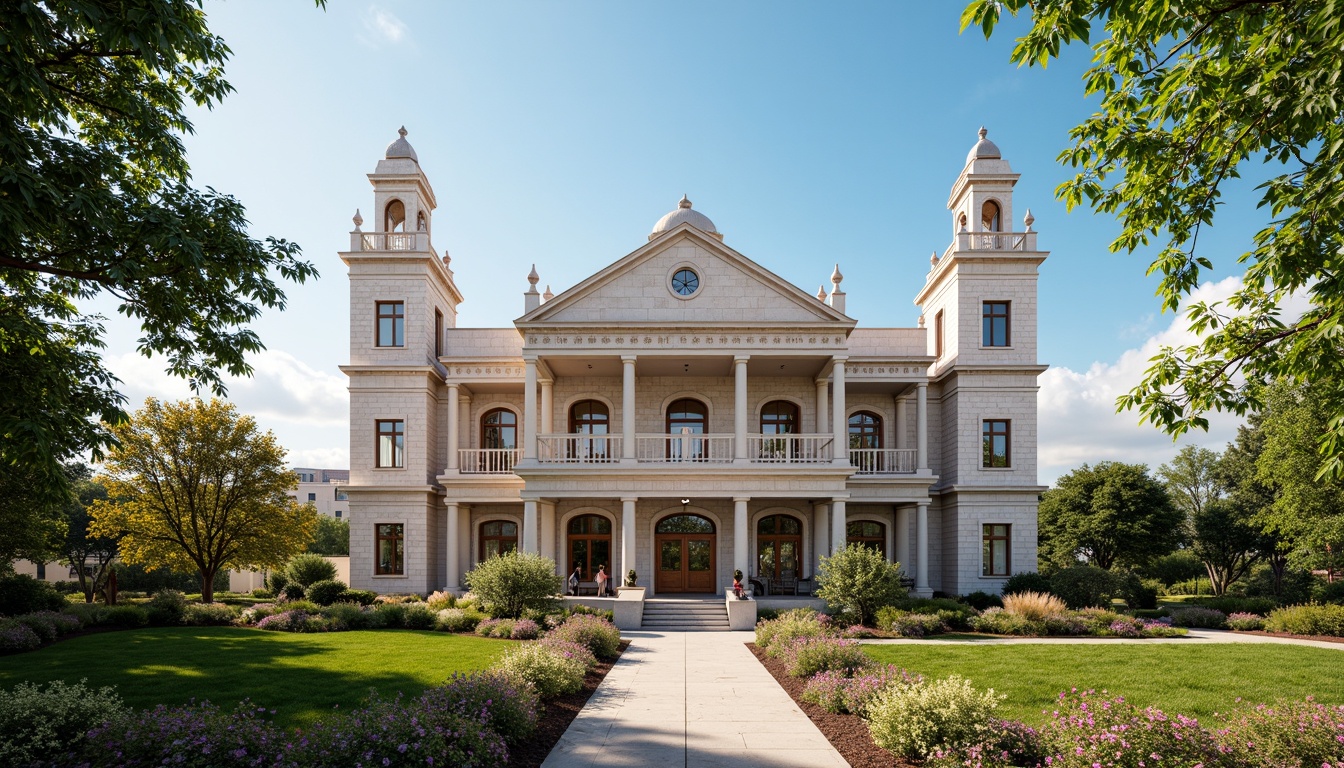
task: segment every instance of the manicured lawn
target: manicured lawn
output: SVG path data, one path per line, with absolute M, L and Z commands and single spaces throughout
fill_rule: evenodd
M 191 628 L 182 627 L 122 631 L 90 635 L 60 642 L 35 652 L 0 657 L 0 686 L 8 687 L 22 681 L 87 680 L 88 687 L 114 686 L 130 705 L 141 708 L 206 699 L 227 709 L 247 697 L 256 705 L 276 710 L 276 722 L 288 726 L 309 722 L 336 707 L 347 708 L 360 704 L 371 688 L 389 696 L 401 691 L 411 696 L 448 678 L 453 672 L 488 668 L 514 642 L 425 631 L 395 630 L 297 634 L 225 627 Z
M 1167 712 L 1204 718 L 1231 708 L 1238 697 L 1253 703 L 1268 703 L 1283 698 L 1299 700 L 1309 695 L 1326 704 L 1344 703 L 1344 651 L 1297 646 L 1261 644 L 1208 644 L 1204 645 L 1154 644 L 1079 645 L 1058 643 L 967 647 L 904 645 L 864 645 L 865 651 L 872 657 L 928 676 L 941 677 L 956 673 L 971 680 L 979 688 L 991 688 L 1007 696 L 998 709 L 1003 716 L 1036 724 L 1047 719 L 1060 691 L 1103 689 L 1141 706 L 1156 706 Z

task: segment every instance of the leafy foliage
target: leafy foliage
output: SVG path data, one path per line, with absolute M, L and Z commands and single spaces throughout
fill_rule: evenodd
M 202 601 L 213 602 L 214 578 L 222 570 L 275 568 L 305 547 L 315 524 L 315 512 L 292 501 L 284 494 L 297 482 L 284 463 L 285 453 L 271 433 L 260 434 L 255 421 L 219 399 L 161 403 L 151 398 L 132 421 L 113 427 L 120 445 L 110 451 L 107 463 L 109 501 L 96 502 L 91 509 L 95 535 L 123 533 L 119 551 L 124 562 L 144 564 L 148 568 L 196 569 L 201 576 Z
M 0 616 L 11 616 L 45 610 L 59 610 L 67 604 L 65 598 L 47 583 L 22 574 L 10 574 L 0 577 Z
M 284 570 L 287 577 L 286 584 L 296 584 L 306 589 L 317 582 L 336 579 L 337 573 L 336 566 L 322 556 L 309 553 L 303 553 L 295 556 L 287 563 Z
M 1091 467 L 1087 464 L 1059 478 L 1055 487 L 1045 492 L 1039 505 L 1040 558 L 1056 567 L 1068 568 L 1081 557 L 1100 568 L 1109 569 L 1117 565 L 1140 565 L 1176 549 L 1182 538 L 1183 514 L 1172 502 L 1164 486 L 1148 475 L 1147 466 L 1106 461 Z
M 1084 94 L 1097 100 L 1099 110 L 1070 132 L 1074 144 L 1058 158 L 1077 172 L 1055 193 L 1071 208 L 1082 205 L 1117 216 L 1122 228 L 1110 249 L 1132 252 L 1159 238 L 1165 241 L 1148 271 L 1162 276 L 1158 292 L 1164 309 L 1176 311 L 1214 262 L 1197 248 L 1201 231 L 1214 223 L 1225 185 L 1240 179 L 1244 165 L 1256 160 L 1269 167 L 1259 203 L 1273 217 L 1236 261 L 1246 267 L 1241 286 L 1224 304 L 1197 302 L 1186 311 L 1190 328 L 1202 337 L 1195 345 L 1162 348 L 1138 385 L 1118 401 L 1120 408 L 1137 408 L 1144 419 L 1175 435 L 1206 426 L 1210 409 L 1244 413 L 1261 405 L 1258 383 L 1280 378 L 1319 385 L 1329 418 L 1327 431 L 1312 438 L 1325 457 L 1322 471 L 1336 478 L 1344 473 L 1344 361 L 1338 339 L 1344 328 L 1344 285 L 1335 276 L 1344 239 L 1344 132 L 1338 106 L 1344 98 L 1344 26 L 1335 0 L 1281 0 L 1274 2 L 1115 3 L 1108 0 L 975 0 L 964 10 L 963 28 L 976 23 L 990 36 L 1003 13 L 1031 12 L 1032 26 L 1012 50 L 1013 62 L 1044 65 L 1073 41 L 1092 45 L 1093 65 L 1084 78 Z M 1310 305 L 1300 317 L 1285 316 L 1287 299 L 1304 296 Z
M 985 737 L 996 722 L 994 711 L 1002 697 L 992 690 L 978 691 L 964 678 L 953 674 L 947 678 L 892 685 L 879 692 L 866 707 L 873 741 L 881 748 L 910 759 L 922 759 L 932 756 L 937 752 L 958 749 L 976 743 Z
M 1312 447 L 1329 429 L 1336 412 L 1331 398 L 1323 394 L 1321 386 L 1297 387 L 1279 381 L 1266 391 L 1266 407 L 1261 424 L 1264 434 L 1264 447 L 1256 462 L 1258 481 L 1275 489 L 1276 493 L 1272 504 L 1257 515 L 1264 527 L 1289 543 L 1297 560 L 1304 565 L 1319 566 L 1327 552 L 1344 544 L 1344 480 L 1333 478 L 1316 479 L 1314 470 L 1318 462 Z
M 1259 549 L 1265 537 L 1243 508 L 1230 501 L 1219 499 L 1208 504 L 1193 517 L 1193 539 L 1191 549 L 1205 563 L 1215 596 L 1224 594 L 1230 585 L 1244 576 L 1259 557 Z
M 53 681 L 44 688 L 36 683 L 21 683 L 10 690 L 0 689 L 0 764 L 16 766 L 58 764 L 64 763 L 81 750 L 88 729 L 98 724 L 126 722 L 133 712 L 110 687 L 93 690 L 86 688 L 83 681 L 70 685 L 60 681 Z
M 107 489 L 102 483 L 90 478 L 91 473 L 87 466 L 78 463 L 67 466 L 67 474 L 73 478 L 73 496 L 63 508 L 67 532 L 61 550 L 62 561 L 76 570 L 78 582 L 87 602 L 93 602 L 94 594 L 102 590 L 113 570 L 111 566 L 118 549 L 118 537 L 93 535 L 90 530 L 92 521 L 88 509 L 93 502 L 108 499 Z
M 829 557 L 823 556 L 820 561 L 816 595 L 825 600 L 833 609 L 845 611 L 855 623 L 871 626 L 879 609 L 892 604 L 905 596 L 905 588 L 900 584 L 900 564 L 888 563 L 882 554 L 871 548 L 858 544 L 852 544 Z
M 469 589 L 481 602 L 486 611 L 497 617 L 519 618 L 526 609 L 545 609 L 554 603 L 562 588 L 562 578 L 555 574 L 555 561 L 535 554 L 514 551 L 502 555 L 489 558 L 467 573 L 464 578 Z
M 348 521 L 324 515 L 318 515 L 312 541 L 308 544 L 307 551 L 315 554 L 333 556 L 349 556 L 350 525 Z

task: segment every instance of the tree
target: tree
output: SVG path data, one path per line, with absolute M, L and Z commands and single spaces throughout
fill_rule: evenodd
M 307 551 L 321 555 L 349 555 L 350 526 L 347 521 L 319 514 L 316 518 L 316 525 L 312 541 L 307 546 Z
M 1223 480 L 1218 471 L 1220 456 L 1211 450 L 1196 446 L 1185 446 L 1169 464 L 1161 465 L 1155 474 L 1163 481 L 1172 500 L 1191 520 L 1205 509 L 1207 505 L 1223 496 Z
M 1214 595 L 1223 595 L 1231 584 L 1246 574 L 1259 557 L 1259 548 L 1263 541 L 1262 532 L 1244 510 L 1229 500 L 1219 499 L 1208 504 L 1192 517 L 1193 534 L 1192 552 L 1204 563 Z
M 62 561 L 75 570 L 87 603 L 93 603 L 95 594 L 103 589 L 118 551 L 118 537 L 93 535 L 90 530 L 92 521 L 88 508 L 94 503 L 108 498 L 107 488 L 100 482 L 91 478 L 91 470 L 85 465 L 81 463 L 69 466 L 68 472 L 74 479 L 74 497 L 64 508 L 67 531 L 61 551 Z
M 906 591 L 900 580 L 900 565 L 886 562 L 885 557 L 874 549 L 860 544 L 852 544 L 828 557 L 821 556 L 816 595 L 833 607 L 844 611 L 861 625 L 873 626 L 878 610 L 905 597 Z
M 555 604 L 562 588 L 563 579 L 556 574 L 556 564 L 552 559 L 531 553 L 513 551 L 490 557 L 465 574 L 464 579 L 469 590 L 478 597 L 484 609 L 495 617 L 519 618 L 527 608 L 544 610 Z
M 1163 485 L 1149 476 L 1146 465 L 1102 462 L 1093 467 L 1083 466 L 1059 478 L 1054 488 L 1045 492 L 1040 500 L 1038 533 L 1041 559 L 1058 568 L 1072 567 L 1082 558 L 1099 568 L 1108 569 L 1118 565 L 1139 567 L 1153 558 L 1173 552 L 1182 541 L 1183 513 L 1173 504 Z
M 1287 539 L 1268 526 L 1278 494 L 1276 487 L 1261 480 L 1257 468 L 1259 457 L 1264 452 L 1265 438 L 1262 412 L 1249 414 L 1247 424 L 1239 427 L 1234 441 L 1228 444 L 1219 463 L 1218 472 L 1230 503 L 1237 507 L 1243 515 L 1249 516 L 1260 533 L 1260 540 L 1257 546 L 1260 556 L 1269 566 L 1273 581 L 1273 593 L 1282 596 L 1291 547 Z
M 104 294 L 114 298 L 119 313 L 140 322 L 140 352 L 164 355 L 168 372 L 223 394 L 223 375 L 250 375 L 246 356 L 264 347 L 249 325 L 265 308 L 283 309 L 287 301 L 277 281 L 302 282 L 318 274 L 294 244 L 273 237 L 259 242 L 248 235 L 244 206 L 224 193 L 192 188 L 181 135 L 192 132 L 187 106 L 212 107 L 232 89 L 222 76 L 229 49 L 209 31 L 199 0 L 46 0 L 40 3 L 4 2 L 0 62 L 0 224 L 0 497 L 17 501 L 0 509 L 0 558 L 34 552 L 34 541 L 60 539 L 48 513 L 70 500 L 70 484 L 61 462 L 89 453 L 97 461 L 114 440 L 110 427 L 126 420 L 117 380 L 102 363 L 103 318 L 83 314 L 79 305 Z
M 1197 344 L 1161 350 L 1140 382 L 1117 402 L 1120 409 L 1137 408 L 1144 419 L 1175 435 L 1207 426 L 1207 411 L 1225 410 L 1243 414 L 1262 406 L 1258 383 L 1282 378 L 1316 386 L 1331 415 L 1324 432 L 1311 437 L 1323 455 L 1316 460 L 1322 474 L 1344 476 L 1344 359 L 1338 339 L 1344 328 L 1344 283 L 1334 277 L 1344 240 L 1344 129 L 1337 105 L 1344 101 L 1344 32 L 1334 0 L 1191 1 L 1118 3 L 1111 0 L 975 0 L 964 10 L 962 27 L 977 23 L 989 37 L 1003 14 L 1030 10 L 1032 25 L 1012 51 L 1013 62 L 1044 66 L 1070 43 L 1092 44 L 1093 65 L 1084 78 L 1084 95 L 1097 99 L 1098 111 L 1071 131 L 1073 145 L 1058 157 L 1077 172 L 1056 191 L 1070 209 L 1083 204 L 1117 217 L 1122 227 L 1110 250 L 1132 252 L 1156 240 L 1165 241 L 1147 271 L 1162 275 L 1158 292 L 1164 309 L 1176 311 L 1214 262 L 1197 247 L 1202 229 L 1213 226 L 1224 188 L 1240 179 L 1245 165 L 1257 161 L 1268 166 L 1269 179 L 1260 185 L 1260 204 L 1272 218 L 1237 259 L 1247 267 L 1240 288 L 1224 303 L 1195 303 L 1188 311 L 1189 327 L 1202 337 Z M 1289 296 L 1305 298 L 1310 306 L 1299 318 L 1286 313 Z
M 260 433 L 253 418 L 238 414 L 235 407 L 217 399 L 161 403 L 151 397 L 129 422 L 111 427 L 119 444 L 110 450 L 105 467 L 109 501 L 95 502 L 91 510 L 95 535 L 122 534 L 119 553 L 124 563 L 144 565 L 149 570 L 160 568 L 195 570 L 200 574 L 202 600 L 212 602 L 214 576 L 223 569 L 278 569 L 311 540 L 317 517 L 311 506 L 301 506 L 285 494 L 296 485 L 296 476 L 284 465 L 285 452 L 270 432 Z

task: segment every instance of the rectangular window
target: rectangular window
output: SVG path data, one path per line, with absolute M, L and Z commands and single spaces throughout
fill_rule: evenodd
M 341 519 L 342 517 L 342 510 L 336 510 L 334 514 L 336 519 Z
M 1010 575 L 1010 548 L 1009 543 L 1011 526 L 1006 524 L 983 524 L 983 531 L 982 575 L 988 577 L 1005 577 Z
M 1005 468 L 1010 466 L 1010 420 L 983 420 L 982 425 L 982 450 L 983 454 L 982 467 L 987 468 Z
M 308 493 L 308 501 L 311 502 L 315 502 L 316 500 L 316 493 Z
M 982 346 L 989 347 L 1006 347 L 1010 345 L 1010 302 L 985 301 L 982 306 Z
M 405 435 L 404 420 L 377 420 L 376 425 L 376 467 L 383 468 L 401 468 L 405 466 Z
M 376 546 L 375 575 L 404 575 L 404 528 L 403 524 L 376 524 Z
M 348 500 L 348 495 L 345 491 L 338 487 L 339 488 L 334 489 L 334 496 L 335 500 Z
M 405 306 L 403 302 L 380 302 L 376 302 L 376 346 L 383 347 L 401 347 L 405 344 L 404 336 Z
M 944 314 L 941 309 L 935 314 L 934 323 L 935 345 L 935 355 L 936 359 L 940 359 L 944 353 Z
M 434 329 L 435 335 L 434 348 L 436 357 L 442 356 L 443 352 L 443 315 L 441 311 L 437 309 L 435 311 L 435 325 Z
M 46 566 L 45 562 L 40 562 L 36 564 L 36 580 L 46 580 Z

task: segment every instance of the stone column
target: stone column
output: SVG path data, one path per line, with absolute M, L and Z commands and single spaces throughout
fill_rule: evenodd
M 828 382 L 823 379 L 815 382 L 816 386 L 816 411 L 817 415 L 815 432 L 818 434 L 824 434 L 830 431 L 829 413 Z
M 636 395 L 635 391 L 636 377 L 636 356 L 622 356 L 623 379 L 622 400 L 622 448 L 621 457 L 623 461 L 634 461 L 636 457 Z
M 833 387 L 832 400 L 832 426 L 834 434 L 834 442 L 833 457 L 835 464 L 848 464 L 848 425 L 846 413 L 845 370 L 845 357 L 833 357 L 832 376 Z
M 846 546 L 846 511 L 847 499 L 842 497 L 832 498 L 831 509 L 831 539 L 830 543 L 832 555 Z
M 902 449 L 906 448 L 907 436 L 907 419 L 905 398 L 902 396 L 898 396 L 893 399 L 894 405 L 894 418 L 893 422 L 894 430 L 894 436 L 893 447 L 897 449 Z
M 895 546 L 897 562 L 901 565 L 904 572 L 907 577 L 911 575 L 911 553 L 909 529 L 909 506 L 901 505 L 896 507 L 895 518 Z
M 459 507 L 456 502 L 451 501 L 447 503 L 446 532 L 446 590 L 456 593 L 460 590 L 459 532 Z
M 813 513 L 813 531 L 814 537 L 812 563 L 812 573 L 814 577 L 819 569 L 821 556 L 829 554 L 828 504 L 822 503 L 815 503 Z
M 456 473 L 459 467 L 459 446 L 460 432 L 459 425 L 460 407 L 459 402 L 460 388 L 457 383 L 448 383 L 447 388 L 447 400 L 448 404 L 446 429 L 448 434 L 447 461 L 447 473 Z M 450 588 L 455 583 L 453 577 L 449 576 Z M 450 505 L 450 508 L 455 509 L 455 505 Z
M 635 517 L 637 497 L 625 497 L 621 498 L 622 506 L 621 543 L 621 567 L 619 573 L 618 585 L 624 585 L 626 576 L 630 570 L 635 569 L 636 557 L 636 522 Z M 646 574 L 644 578 L 647 584 L 650 577 Z
M 541 399 L 539 433 L 544 434 L 553 433 L 557 431 L 554 426 L 553 409 L 553 380 L 539 381 Z
M 931 596 L 932 592 L 929 586 L 928 503 L 921 503 L 917 505 L 916 529 L 916 557 L 915 590 L 916 594 L 922 597 Z
M 525 385 L 523 409 L 523 447 L 522 460 L 527 461 L 535 461 L 538 455 L 537 450 L 537 427 L 538 423 L 537 414 L 537 402 L 538 384 L 536 358 L 525 359 Z M 535 505 L 532 510 L 535 516 Z
M 736 461 L 746 461 L 748 457 L 747 432 L 748 428 L 747 396 L 747 369 L 748 357 L 734 357 L 735 388 L 734 393 L 734 457 Z
M 538 543 L 539 539 L 538 524 L 538 501 L 533 499 L 526 499 L 524 503 L 523 527 L 521 547 L 522 551 L 534 554 L 539 554 Z
M 549 501 L 540 501 L 539 506 L 539 553 L 556 561 L 556 503 Z
M 750 574 L 749 547 L 748 504 L 750 497 L 734 497 L 734 527 L 733 531 L 734 541 L 734 568 L 742 571 L 744 576 Z
M 917 385 L 916 442 L 916 458 L 917 470 L 922 473 L 927 472 L 929 468 L 928 459 L 927 412 L 927 384 L 922 382 Z

